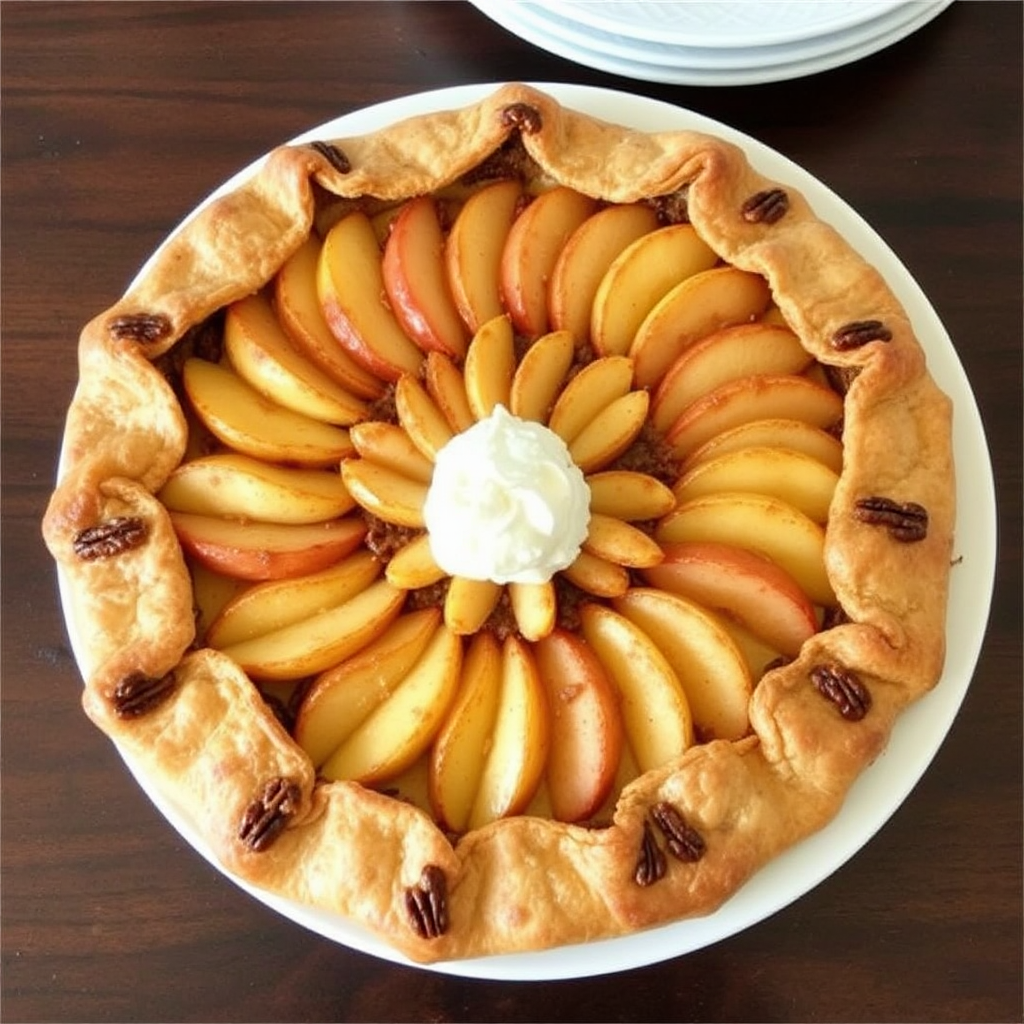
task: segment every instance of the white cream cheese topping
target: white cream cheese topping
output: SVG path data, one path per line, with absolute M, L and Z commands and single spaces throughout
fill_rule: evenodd
M 581 470 L 573 463 L 563 439 L 543 425 L 515 417 L 499 404 L 489 416 L 455 436 L 437 453 L 432 480 L 423 509 L 433 558 L 447 574 L 498 583 L 542 583 L 575 561 L 588 532 L 590 492 Z

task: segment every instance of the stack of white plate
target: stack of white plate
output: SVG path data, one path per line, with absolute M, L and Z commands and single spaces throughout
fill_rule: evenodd
M 595 69 L 640 80 L 671 84 L 724 86 L 764 83 L 807 76 L 859 60 L 899 41 L 940 14 L 953 0 L 676 0 L 470 0 L 480 11 L 522 39 L 567 59 Z

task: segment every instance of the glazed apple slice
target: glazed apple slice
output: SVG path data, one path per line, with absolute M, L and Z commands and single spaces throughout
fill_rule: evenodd
M 286 408 L 325 422 L 347 425 L 365 417 L 368 411 L 366 403 L 345 390 L 299 352 L 281 326 L 268 300 L 259 292 L 229 305 L 226 313 L 224 328 L 224 348 L 230 363 L 239 376 L 267 398 Z
M 271 402 L 226 367 L 197 358 L 190 358 L 184 363 L 182 381 L 193 410 L 206 428 L 219 440 L 230 448 L 258 459 L 318 467 L 332 465 L 355 452 L 346 429 L 321 422 Z
M 772 297 L 764 277 L 725 265 L 697 273 L 678 284 L 658 302 L 641 324 L 628 352 L 634 360 L 636 383 L 644 388 L 658 385 L 673 362 L 687 347 L 698 340 L 726 327 L 751 321 L 763 312 Z
M 836 602 L 824 565 L 824 529 L 792 506 L 771 496 L 736 492 L 698 498 L 680 506 L 661 521 L 654 534 L 662 547 L 682 541 L 706 541 L 729 544 L 765 555 L 791 575 L 814 604 L 829 606 Z
M 632 588 L 613 602 L 613 607 L 637 626 L 652 640 L 673 668 L 687 697 L 697 735 L 705 742 L 714 739 L 737 740 L 749 731 L 748 705 L 752 690 L 752 679 L 746 660 L 731 636 L 715 615 L 693 602 L 677 595 L 650 588 Z
M 554 585 L 550 580 L 542 583 L 529 583 L 515 582 L 508 584 L 508 592 L 513 613 L 518 629 L 526 640 L 535 641 L 548 635 L 554 627 L 557 614 L 557 603 Z
M 809 455 L 783 448 L 769 447 L 748 447 L 701 462 L 684 473 L 673 488 L 677 501 L 681 504 L 698 497 L 721 492 L 750 492 L 774 496 L 788 503 L 816 522 L 826 522 L 838 479 L 837 474 Z
M 590 507 L 592 514 L 600 514 L 627 521 L 638 521 L 662 518 L 675 507 L 676 500 L 671 488 L 647 474 L 626 470 L 607 470 L 590 475 L 587 480 L 591 495 Z
M 550 711 L 551 740 L 545 779 L 552 815 L 556 820 L 571 822 L 584 821 L 596 813 L 610 793 L 622 755 L 623 732 L 615 690 L 596 655 L 578 635 L 558 628 L 535 644 L 534 649 L 539 678 L 545 690 Z
M 460 576 L 454 576 L 451 580 L 445 599 L 444 616 L 447 627 L 460 636 L 474 633 L 481 628 L 494 609 L 501 595 L 501 586 L 489 580 L 468 579 Z
M 478 329 L 468 348 L 463 370 L 466 396 L 471 412 L 477 421 L 487 418 L 498 403 L 508 409 L 515 363 L 514 342 L 512 327 L 508 317 L 503 315 L 486 322 Z
M 499 287 L 502 254 L 522 197 L 522 188 L 518 180 L 502 180 L 486 187 L 468 198 L 459 212 L 446 239 L 444 256 L 451 293 L 462 320 L 471 334 L 475 333 L 484 323 L 504 313 Z
M 406 202 L 392 222 L 384 249 L 382 268 L 383 280 L 392 311 L 404 331 L 424 351 L 438 351 L 459 360 L 464 356 L 467 343 L 465 328 L 450 292 L 444 258 L 444 239 L 434 200 L 427 195 Z
M 657 215 L 651 207 L 645 204 L 609 206 L 585 220 L 567 240 L 552 271 L 548 289 L 549 320 L 553 329 L 568 331 L 581 344 L 589 341 L 592 306 L 601 281 L 615 259 L 629 245 L 658 227 Z
M 363 458 L 413 481 L 429 484 L 432 478 L 433 466 L 430 460 L 414 445 L 409 436 L 400 426 L 382 421 L 370 420 L 354 425 L 350 430 L 350 437 L 357 452 Z
M 598 597 L 613 597 L 625 592 L 629 585 L 629 571 L 617 563 L 605 559 L 585 550 L 581 550 L 574 562 L 563 571 L 568 580 L 584 591 Z
M 510 390 L 510 410 L 512 414 L 522 419 L 546 423 L 572 362 L 574 351 L 574 337 L 569 331 L 559 330 L 541 336 L 526 350 L 515 371 Z
M 356 654 L 318 676 L 303 699 L 296 718 L 295 738 L 318 769 L 395 690 L 413 669 L 440 628 L 440 611 L 434 607 L 402 614 L 376 639 Z
M 632 383 L 633 369 L 631 360 L 623 356 L 609 356 L 592 361 L 579 371 L 562 390 L 551 412 L 547 425 L 568 445 L 614 401 L 628 394 Z
M 355 505 L 338 472 L 278 466 L 241 454 L 228 452 L 205 456 L 183 464 L 173 472 L 157 496 L 169 510 L 278 523 L 314 523 L 339 518 Z
M 407 595 L 383 580 L 377 580 L 342 604 L 264 634 L 226 646 L 222 653 L 232 658 L 247 673 L 255 678 L 272 680 L 297 679 L 317 674 L 349 658 L 383 633 L 399 613 Z
M 491 632 L 482 632 L 474 636 L 464 657 L 458 692 L 431 749 L 429 773 L 431 806 L 436 819 L 448 830 L 458 833 L 466 831 L 496 718 L 502 683 L 502 658 L 500 645 Z
M 686 407 L 704 395 L 730 380 L 753 375 L 794 375 L 802 373 L 812 361 L 812 356 L 804 349 L 796 335 L 787 328 L 758 322 L 725 328 L 699 340 L 685 348 L 668 369 L 652 397 L 651 414 L 652 423 L 659 432 L 666 432 Z
M 248 588 L 227 603 L 211 626 L 207 635 L 208 645 L 219 649 L 266 634 L 313 616 L 325 608 L 340 605 L 362 591 L 381 574 L 382 565 L 368 550 L 355 552 L 329 568 L 299 577 L 263 582 Z
M 325 321 L 317 292 L 317 271 L 322 242 L 312 234 L 281 267 L 272 283 L 273 306 L 277 318 L 297 349 L 350 393 L 364 399 L 376 399 L 383 393 L 383 385 L 379 379 L 353 360 L 341 346 Z
M 241 521 L 190 513 L 170 512 L 171 521 L 183 549 L 213 571 L 238 579 L 257 581 L 300 576 L 324 569 L 353 552 L 365 537 L 366 527 L 361 518 L 347 518 L 312 524 L 275 524 Z
M 321 767 L 321 774 L 328 779 L 346 779 L 368 784 L 390 778 L 407 769 L 428 749 L 444 719 L 458 686 L 462 662 L 462 640 L 440 624 L 435 630 L 421 656 L 385 699 L 358 725 Z
M 515 220 L 507 236 L 499 268 L 501 297 L 516 331 L 528 338 L 534 339 L 548 332 L 548 284 L 559 256 L 569 237 L 596 210 L 596 200 L 566 187 L 556 187 L 537 196 Z
M 603 605 L 588 602 L 580 607 L 582 635 L 595 653 L 618 691 L 626 739 L 641 773 L 661 767 L 682 754 L 693 744 L 693 722 L 687 699 L 679 680 L 668 661 L 651 639 L 625 616 Z
M 642 574 L 653 586 L 687 598 L 736 620 L 775 652 L 795 658 L 805 641 L 817 631 L 815 610 L 808 596 L 791 575 L 766 557 L 729 543 L 714 541 L 685 541 L 665 544 L 663 562 L 646 570 Z
M 740 622 L 723 614 L 719 618 L 724 628 L 729 632 L 748 665 L 755 687 L 768 669 L 787 660 L 780 651 L 768 644 Z
M 569 443 L 568 448 L 573 461 L 585 474 L 606 466 L 625 451 L 640 433 L 647 419 L 650 397 L 648 391 L 636 390 L 614 400 L 605 408 Z
M 318 263 L 317 292 L 324 317 L 331 331 L 351 357 L 382 380 L 394 382 L 404 373 L 419 374 L 424 354 L 404 333 L 393 313 L 381 299 L 385 294 L 380 250 L 371 223 L 364 213 L 355 212 L 345 217 L 332 227 L 325 238 Z
M 428 393 L 441 411 L 454 434 L 468 429 L 475 421 L 466 392 L 465 382 L 462 373 L 449 358 L 438 352 L 430 352 L 427 357 L 424 375 L 424 383 Z
M 834 436 L 819 428 L 800 420 L 780 418 L 771 418 L 746 422 L 717 434 L 690 455 L 682 467 L 685 471 L 700 463 L 724 454 L 750 447 L 779 447 L 801 452 L 815 459 L 836 474 L 841 472 L 843 460 L 842 443 Z
M 640 568 L 655 565 L 663 559 L 663 553 L 658 543 L 642 530 L 620 519 L 592 511 L 588 527 L 588 534 L 583 546 L 584 550 L 613 563 L 630 568 Z
M 624 355 L 628 353 L 640 325 L 659 300 L 681 281 L 694 274 L 712 268 L 718 260 L 715 254 L 687 223 L 664 227 L 642 236 L 620 253 L 603 277 L 594 297 L 589 337 L 594 348 L 600 355 Z
M 193 586 L 193 593 L 196 610 L 196 634 L 198 640 L 205 641 L 209 628 L 229 602 L 249 585 L 246 581 L 239 580 L 214 571 L 191 557 L 187 559 Z
M 428 586 L 445 578 L 448 574 L 436 563 L 431 549 L 429 536 L 423 533 L 401 547 L 389 560 L 385 571 L 387 579 L 394 585 L 403 589 L 413 590 Z
M 341 470 L 342 477 L 349 492 L 363 508 L 393 524 L 414 528 L 423 528 L 423 507 L 427 493 L 427 484 L 388 467 L 365 459 L 347 459 L 342 463 Z
M 843 401 L 835 392 L 801 376 L 791 375 L 759 375 L 740 378 L 723 384 L 687 407 L 675 422 L 665 437 L 677 458 L 684 459 L 717 435 L 747 422 L 773 418 L 797 419 L 819 428 L 829 428 L 839 422 L 843 414 Z
M 395 404 L 399 421 L 416 448 L 433 463 L 438 453 L 452 438 L 453 432 L 444 415 L 420 382 L 416 379 L 404 374 L 395 387 Z
M 480 777 L 468 823 L 471 829 L 479 828 L 497 819 L 520 813 L 529 803 L 543 776 L 550 745 L 550 727 L 547 703 L 534 658 L 528 645 L 514 634 L 503 642 L 501 654 L 501 686 L 490 745 Z

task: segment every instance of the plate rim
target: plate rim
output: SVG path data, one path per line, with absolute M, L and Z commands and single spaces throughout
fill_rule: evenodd
M 260 889 L 229 873 L 206 846 L 183 812 L 150 785 L 124 752 L 115 747 L 140 788 L 177 833 L 224 878 L 288 920 L 352 950 L 425 971 L 482 980 L 561 980 L 612 974 L 658 963 L 698 950 L 751 928 L 803 897 L 851 860 L 900 808 L 938 753 L 965 699 L 984 643 L 995 581 L 997 535 L 994 474 L 977 401 L 952 342 L 937 313 L 912 275 L 876 231 L 833 190 L 787 157 L 742 131 L 678 105 L 611 88 L 548 82 L 528 82 L 565 105 L 641 130 L 688 128 L 711 133 L 742 146 L 755 167 L 802 191 L 813 207 L 824 199 L 826 208 L 849 219 L 847 240 L 866 257 L 865 246 L 898 278 L 883 275 L 911 317 L 934 375 L 933 352 L 922 338 L 925 327 L 938 347 L 939 386 L 954 398 L 954 445 L 974 444 L 969 461 L 954 460 L 968 471 L 957 475 L 958 501 L 970 478 L 971 505 L 962 510 L 973 525 L 963 533 L 985 542 L 977 558 L 966 562 L 969 568 L 980 562 L 982 592 L 971 592 L 965 616 L 954 617 L 954 591 L 961 597 L 964 562 L 957 566 L 951 579 L 946 632 L 968 620 L 976 625 L 964 643 L 948 644 L 947 664 L 936 687 L 900 714 L 884 754 L 858 778 L 842 808 L 828 825 L 790 848 L 759 871 L 714 914 L 670 923 L 624 936 L 546 950 L 423 964 L 411 960 L 365 929 L 333 913 L 302 905 Z M 361 107 L 305 131 L 284 145 L 359 134 L 409 116 L 466 105 L 494 91 L 502 83 L 486 82 L 419 91 Z M 171 230 L 132 280 L 140 278 L 155 256 L 200 210 L 253 175 L 266 159 L 266 153 L 221 183 Z M 881 811 L 872 791 L 886 760 L 891 762 L 893 749 L 910 758 L 911 766 L 888 791 L 888 801 Z M 66 580 L 58 568 L 59 599 L 77 667 L 83 666 Z M 804 861 L 797 885 L 779 885 L 791 867 Z M 854 812 L 867 814 L 868 828 L 851 823 Z M 930 739 L 925 745 L 909 740 L 923 729 Z M 828 849 L 838 838 L 844 846 L 839 857 Z M 957 537 L 961 535 L 961 514 L 958 507 Z M 956 423 L 967 424 L 969 436 Z

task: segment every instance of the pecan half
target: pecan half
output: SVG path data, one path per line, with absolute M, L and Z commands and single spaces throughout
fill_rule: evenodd
M 168 317 L 162 314 L 139 313 L 121 315 L 114 318 L 108 323 L 108 328 L 112 336 L 119 341 L 132 341 L 142 344 L 153 344 L 162 340 L 169 336 L 172 330 L 172 325 Z
M 340 174 L 348 174 L 351 170 L 350 161 L 340 148 L 324 141 L 316 140 L 308 144 L 309 148 L 313 150 L 320 155 Z
M 428 939 L 436 938 L 444 934 L 448 927 L 447 884 L 446 876 L 441 868 L 436 865 L 429 864 L 424 867 L 417 885 L 407 888 L 405 892 L 405 904 L 410 923 L 413 929 L 421 938 Z
M 789 200 L 787 192 L 780 188 L 772 188 L 754 194 L 744 201 L 741 208 L 743 219 L 750 223 L 764 223 L 773 224 L 779 220 L 789 211 Z
M 173 691 L 178 683 L 174 672 L 170 672 L 161 677 L 149 676 L 141 672 L 132 672 L 121 680 L 114 689 L 111 699 L 115 714 L 121 719 L 131 719 L 139 717 L 152 710 L 164 701 Z
M 854 673 L 836 664 L 822 664 L 811 669 L 810 677 L 819 693 L 834 704 L 842 717 L 851 722 L 859 721 L 864 718 L 871 706 L 870 692 Z
M 71 545 L 75 553 L 82 561 L 90 561 L 114 556 L 140 546 L 145 540 L 148 530 L 145 522 L 139 517 L 118 516 L 91 527 L 84 528 L 76 534 Z
M 300 798 L 300 788 L 293 782 L 282 777 L 276 777 L 266 783 L 261 794 L 248 805 L 244 813 L 237 833 L 239 840 L 253 852 L 261 852 L 269 848 L 285 827 L 289 818 L 297 811 Z
M 642 840 L 633 878 L 636 884 L 642 887 L 649 886 L 664 876 L 667 868 L 666 857 L 658 845 L 649 823 L 645 821 Z
M 537 108 L 522 102 L 505 106 L 501 112 L 501 122 L 504 127 L 515 128 L 526 134 L 534 134 L 542 128 L 542 120 L 540 112 Z
M 857 500 L 853 514 L 856 519 L 867 524 L 886 527 L 893 538 L 901 542 L 908 543 L 920 541 L 926 537 L 928 526 L 928 514 L 926 509 L 918 503 L 910 502 L 901 504 L 884 497 L 875 496 Z
M 854 321 L 843 325 L 834 332 L 830 340 L 832 347 L 838 351 L 846 351 L 857 348 L 874 341 L 889 342 L 892 338 L 892 332 L 882 321 L 874 319 L 859 321 Z
M 696 862 L 702 858 L 706 850 L 706 844 L 700 833 L 686 823 L 679 811 L 670 803 L 663 801 L 652 806 L 650 815 L 666 837 L 669 850 L 677 859 L 686 862 Z

